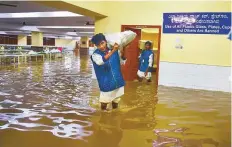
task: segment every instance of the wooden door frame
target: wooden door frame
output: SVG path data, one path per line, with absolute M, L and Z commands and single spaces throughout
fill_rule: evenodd
M 125 30 L 127 28 L 136 28 L 134 29 L 141 28 L 158 28 L 159 30 L 159 37 L 158 48 L 157 53 L 158 53 L 157 57 L 157 61 L 156 76 L 156 86 L 158 86 L 159 74 L 159 70 L 160 58 L 160 54 L 161 38 L 161 30 L 162 32 L 161 27 L 161 25 L 121 25 L 121 32 Z

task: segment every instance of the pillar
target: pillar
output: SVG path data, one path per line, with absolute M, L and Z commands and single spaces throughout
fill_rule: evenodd
M 84 55 L 88 54 L 89 48 L 89 37 L 85 36 L 83 36 L 82 38 L 81 36 L 80 43 L 80 55 L 84 54 L 82 55 Z
M 76 45 L 76 40 L 71 39 L 67 39 L 55 38 L 55 46 L 58 47 L 65 47 L 70 50 L 74 50 Z
M 25 35 L 18 35 L 18 45 L 21 46 L 26 46 L 27 44 L 27 36 Z
M 31 45 L 34 46 L 43 46 L 43 33 L 41 32 L 32 32 L 32 38 L 31 36 L 32 41 Z

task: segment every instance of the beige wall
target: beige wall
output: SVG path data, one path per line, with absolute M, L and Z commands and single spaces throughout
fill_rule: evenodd
M 41 32 L 32 32 L 31 40 L 32 38 L 31 42 L 32 41 L 31 45 L 34 46 L 43 46 L 43 33 Z
M 132 2 L 126 1 L 124 2 L 105 2 L 104 8 L 108 17 L 102 19 L 98 19 L 95 23 L 95 32 L 97 33 L 101 32 L 106 33 L 117 32 L 121 31 L 121 25 L 162 25 L 163 19 L 163 13 L 172 12 L 231 12 L 231 3 L 228 1 L 160 1 Z M 230 47 L 231 41 L 227 40 L 227 35 L 201 35 L 193 34 L 195 35 L 187 34 L 161 34 L 161 49 L 160 60 L 163 61 L 181 63 L 188 63 L 209 65 L 226 66 L 231 66 L 231 51 Z M 176 41 L 177 39 L 181 41 L 183 46 L 182 50 L 175 49 Z
M 76 40 L 66 39 L 61 39 L 57 38 L 56 40 L 55 38 L 55 46 L 60 47 L 66 47 L 70 49 L 75 49 L 76 44 Z
M 18 35 L 18 45 L 26 46 L 27 44 L 27 36 L 23 35 Z
M 231 12 L 231 2 L 218 0 L 214 1 L 194 1 L 190 0 L 184 1 L 120 1 L 87 1 L 80 1 L 76 2 L 72 1 L 65 1 L 66 2 L 75 5 L 79 8 L 84 8 L 82 14 L 87 11 L 100 13 L 108 17 L 100 18 L 96 17 L 95 26 L 95 33 L 108 33 L 117 32 L 121 31 L 121 25 L 158 25 L 162 26 L 163 20 L 163 13 L 174 12 Z M 161 33 L 161 45 L 160 60 L 162 61 L 178 63 L 187 63 L 208 65 L 225 66 L 231 66 L 231 41 L 228 40 L 226 35 L 201 35 L 193 34 L 195 35 L 187 34 L 165 34 Z M 175 48 L 178 39 L 182 43 L 183 49 L 179 50 Z

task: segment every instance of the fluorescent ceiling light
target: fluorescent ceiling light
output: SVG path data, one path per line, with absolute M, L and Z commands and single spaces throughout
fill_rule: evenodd
M 75 36 L 79 34 L 94 34 L 94 32 L 68 32 L 65 34 L 70 35 L 74 35 Z
M 57 28 L 55 29 L 64 28 L 69 28 L 69 29 L 73 28 L 80 29 L 93 29 L 96 27 L 92 26 L 35 26 L 38 28 Z
M 41 31 L 35 26 L 24 26 L 20 28 L 20 30 L 24 30 L 29 31 L 27 30 L 34 31 L 39 31 L 37 32 Z
M 80 40 L 82 38 L 80 37 L 73 37 L 73 39 Z
M 76 14 L 71 12 L 65 11 L 55 11 L 53 12 L 35 12 L 19 13 L 0 13 L 0 18 L 31 18 L 46 17 L 79 17 L 84 15 Z
M 8 34 L 6 32 L 2 31 L 0 31 L 0 34 Z
M 16 33 L 22 33 L 22 31 L 6 31 L 4 32 Z
M 70 36 L 65 36 L 65 39 L 72 39 L 72 37 Z
M 94 34 L 94 32 L 77 32 L 77 33 L 90 34 Z
M 67 32 L 66 35 L 78 36 L 77 35 L 77 33 L 75 32 Z
M 52 38 L 58 38 L 55 36 L 51 35 L 47 35 L 43 37 Z

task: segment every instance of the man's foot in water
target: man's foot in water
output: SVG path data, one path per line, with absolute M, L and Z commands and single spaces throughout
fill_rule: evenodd
M 107 103 L 101 103 L 101 110 L 107 110 Z
M 112 107 L 113 109 L 117 109 L 118 107 L 118 103 L 112 102 Z
M 138 78 L 138 81 L 141 82 L 143 81 L 143 78 Z

